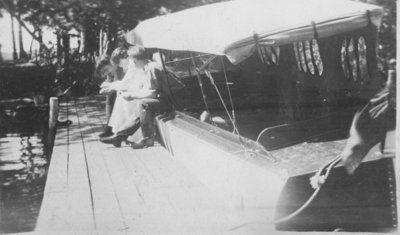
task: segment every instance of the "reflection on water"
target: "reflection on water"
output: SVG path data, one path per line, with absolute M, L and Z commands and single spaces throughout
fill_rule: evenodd
M 0 138 L 0 233 L 10 233 L 31 231 L 34 229 L 39 212 L 44 190 L 48 160 L 45 153 L 43 133 L 36 133 L 27 135 L 13 134 L 9 134 Z

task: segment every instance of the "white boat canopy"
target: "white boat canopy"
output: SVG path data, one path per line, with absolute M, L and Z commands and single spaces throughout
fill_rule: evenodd
M 317 35 L 321 38 L 356 30 L 365 27 L 370 23 L 379 27 L 383 13 L 382 7 L 346 0 L 237 0 L 218 3 L 192 8 L 178 12 L 153 18 L 140 22 L 135 29 L 127 33 L 127 41 L 132 44 L 142 45 L 147 48 L 155 48 L 180 51 L 192 51 L 226 56 L 234 64 L 241 62 L 253 53 L 257 43 L 274 46 L 312 39 Z

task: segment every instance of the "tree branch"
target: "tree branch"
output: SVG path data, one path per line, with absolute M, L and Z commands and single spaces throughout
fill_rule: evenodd
M 15 12 L 13 5 L 12 7 L 11 4 L 5 0 L 0 0 L 0 4 L 1 2 L 3 6 L 18 22 L 30 35 L 33 38 L 40 43 L 40 44 L 46 51 L 50 51 L 49 47 L 48 49 L 47 47 L 39 37 L 35 35 L 35 33 L 30 30 L 22 20 L 19 15 L 20 14 L 16 14 L 16 10 Z M 36 28 L 35 25 L 34 27 Z

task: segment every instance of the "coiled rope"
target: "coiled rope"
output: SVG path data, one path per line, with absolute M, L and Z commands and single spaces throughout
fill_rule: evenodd
M 336 156 L 333 160 L 326 164 L 322 167 L 320 169 L 314 176 L 310 178 L 310 183 L 313 188 L 314 188 L 314 192 L 313 193 L 304 204 L 295 211 L 288 215 L 284 217 L 277 220 L 273 221 L 274 224 L 285 222 L 291 219 L 296 216 L 304 210 L 315 198 L 318 194 L 322 186 L 326 181 L 333 167 L 337 165 L 340 161 L 342 159 L 340 155 Z M 325 171 L 325 174 L 322 173 Z

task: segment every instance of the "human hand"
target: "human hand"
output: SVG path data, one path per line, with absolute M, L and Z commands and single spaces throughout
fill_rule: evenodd
M 110 82 L 103 82 L 100 86 L 101 90 L 98 92 L 101 94 L 106 94 L 110 93 L 115 90 L 112 83 Z
M 99 94 L 108 94 L 112 92 L 112 89 L 105 88 L 101 88 L 103 89 L 100 89 Z
M 111 82 L 108 82 L 107 81 L 103 82 L 100 86 L 100 88 L 106 88 L 104 89 L 110 88 L 111 84 Z

